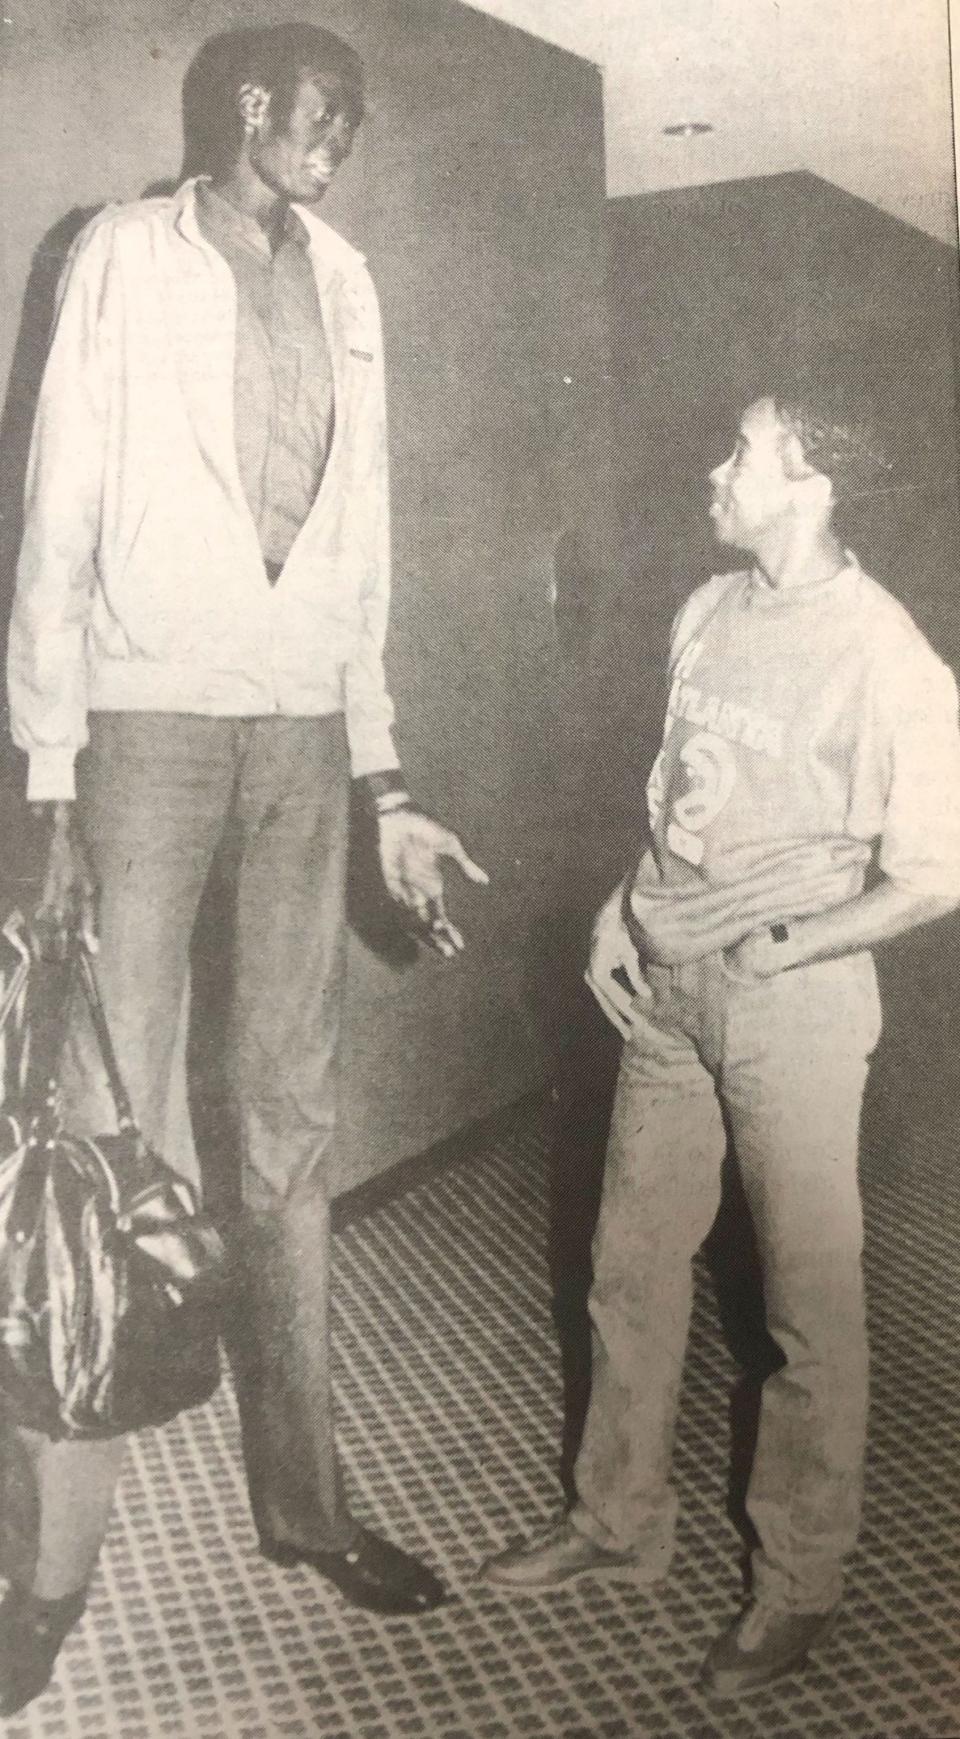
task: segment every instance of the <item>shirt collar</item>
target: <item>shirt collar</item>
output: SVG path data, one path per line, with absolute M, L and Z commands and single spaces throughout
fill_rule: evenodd
M 247 248 L 268 261 L 272 256 L 269 239 L 260 224 L 254 219 L 238 209 L 206 182 L 200 182 L 196 188 L 195 205 L 202 230 L 218 239 L 221 237 Z M 290 206 L 286 214 L 282 239 L 297 241 L 306 251 L 310 240 L 306 227 L 298 213 Z
M 365 256 L 308 208 L 295 203 L 291 208 L 303 224 L 308 240 L 307 245 L 319 277 L 328 279 L 337 269 L 349 275 L 365 265 Z M 197 222 L 196 195 L 198 186 L 208 184 L 210 177 L 198 176 L 185 181 L 173 196 L 171 217 L 176 229 L 189 240 L 202 247 L 206 244 Z
M 861 572 L 858 560 L 854 553 L 848 549 L 844 551 L 844 562 L 836 572 L 824 579 L 810 583 L 780 588 L 771 587 L 754 569 L 746 570 L 743 575 L 745 586 L 744 597 L 749 604 L 772 610 L 793 608 L 831 598 L 841 592 Z

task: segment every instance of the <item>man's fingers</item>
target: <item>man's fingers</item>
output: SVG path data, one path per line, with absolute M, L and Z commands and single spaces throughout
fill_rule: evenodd
M 603 1013 L 625 1041 L 632 1037 L 632 1027 L 628 1019 L 624 1017 L 615 1004 L 596 989 L 596 987 L 592 987 L 597 1001 Z
M 465 946 L 463 935 L 445 916 L 436 916 L 429 925 L 431 939 L 436 947 L 449 958 L 454 954 L 463 951 Z
M 442 893 L 428 893 L 423 886 L 410 878 L 409 871 L 406 865 L 383 864 L 385 886 L 391 898 L 415 918 L 418 926 L 416 933 L 417 939 L 447 959 L 464 946 L 462 938 L 446 917 L 442 903 Z
M 585 981 L 606 1016 L 616 1028 L 624 1039 L 629 1039 L 633 1034 L 632 1003 L 633 999 L 608 979 L 602 983 L 588 971 L 585 975 Z
M 485 886 L 489 880 L 486 872 L 469 857 L 456 835 L 429 821 L 430 835 L 426 840 L 414 834 L 408 842 L 410 849 L 403 850 L 400 838 L 388 838 L 388 850 L 381 850 L 381 865 L 387 891 L 393 899 L 413 913 L 423 929 L 419 939 L 447 959 L 464 950 L 464 939 L 458 928 L 450 922 L 444 907 L 443 882 L 439 867 L 440 859 L 446 857 L 454 861 L 468 880 Z
M 451 834 L 449 844 L 445 847 L 443 855 L 452 859 L 458 866 L 466 878 L 477 885 L 489 885 L 489 876 L 480 866 L 469 857 L 457 836 Z
M 464 940 L 459 930 L 448 918 L 443 901 L 442 887 L 430 897 L 424 922 L 427 933 L 427 939 L 432 947 L 446 958 L 450 958 L 464 949 Z
M 405 885 L 400 876 L 397 868 L 393 865 L 383 864 L 384 881 L 388 892 L 392 899 L 402 904 L 408 903 Z
M 609 979 L 619 990 L 623 990 L 632 1003 L 638 998 L 649 999 L 653 993 L 642 971 L 634 968 L 628 968 L 624 963 L 620 963 L 604 976 Z
M 464 947 L 463 939 L 459 932 L 451 925 L 444 925 L 435 920 L 424 933 L 423 939 L 429 947 L 446 959 L 453 959 Z

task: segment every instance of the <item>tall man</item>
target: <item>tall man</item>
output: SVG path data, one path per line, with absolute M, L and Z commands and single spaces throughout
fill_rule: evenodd
M 879 458 L 864 429 L 812 398 L 763 398 L 746 411 L 732 456 L 711 474 L 715 535 L 749 554 L 749 568 L 712 579 L 693 594 L 673 625 L 666 732 L 647 787 L 653 847 L 598 914 L 587 981 L 625 1040 L 594 1250 L 592 1391 L 570 1516 L 543 1541 L 508 1552 L 487 1565 L 487 1579 L 506 1589 L 548 1589 L 584 1572 L 624 1574 L 652 1583 L 669 1569 L 677 1505 L 670 1477 L 671 1445 L 691 1303 L 691 1261 L 717 1212 L 727 1114 L 763 1262 L 768 1325 L 785 1363 L 765 1384 L 748 1508 L 760 1542 L 752 1560 L 752 1603 L 709 1652 L 705 1679 L 718 1694 L 737 1695 L 798 1666 L 825 1630 L 840 1598 L 843 1562 L 858 1534 L 865 1437 L 867 1369 L 857 1154 L 862 1091 L 881 1021 L 871 948 L 960 904 L 960 750 L 956 683 L 906 614 L 839 543 L 833 520 L 835 501 L 867 485 Z
M 397 766 L 382 661 L 388 597 L 387 465 L 382 347 L 376 297 L 361 256 L 315 214 L 362 120 L 364 79 L 357 54 L 332 34 L 308 25 L 228 32 L 201 51 L 209 171 L 171 196 L 108 209 L 81 234 L 68 265 L 37 417 L 9 665 L 14 739 L 29 755 L 28 796 L 50 826 L 48 873 L 37 930 L 61 928 L 96 895 L 102 988 L 122 1070 L 146 1138 L 160 1148 L 192 927 L 211 860 L 229 821 L 239 838 L 233 1062 L 241 1129 L 242 1208 L 233 1235 L 249 1320 L 238 1384 L 254 1510 L 264 1553 L 280 1564 L 308 1563 L 358 1605 L 386 1613 L 420 1613 L 444 1594 L 433 1573 L 356 1523 L 345 1503 L 334 1438 L 328 1347 L 328 1189 L 336 1141 L 336 1069 L 345 937 L 343 896 L 350 775 L 376 814 L 385 883 L 445 956 L 463 946 L 444 909 L 440 859 L 452 858 L 472 881 L 486 880 L 452 833 L 414 809 Z M 59 1642 L 80 1611 L 108 1516 L 123 1444 L 51 1444 L 21 1431 L 18 1448 L 32 1470 L 39 1515 L 36 1559 L 0 1609 L 0 1716 L 21 1705 L 47 1681 Z M 68 1084 L 75 1122 L 92 1131 L 109 1124 L 102 1072 L 78 1021 Z

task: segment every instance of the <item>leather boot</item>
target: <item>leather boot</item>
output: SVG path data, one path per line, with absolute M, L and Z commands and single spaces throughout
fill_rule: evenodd
M 0 1603 L 0 1719 L 6 1719 L 23 1708 L 45 1689 L 50 1680 L 59 1650 L 67 1634 L 83 1613 L 87 1596 L 86 1588 L 59 1599 L 46 1600 L 12 1585 Z

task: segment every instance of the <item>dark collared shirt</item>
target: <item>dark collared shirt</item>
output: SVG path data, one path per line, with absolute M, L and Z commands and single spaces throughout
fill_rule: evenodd
M 235 440 L 240 479 L 257 528 L 267 573 L 275 580 L 314 502 L 328 458 L 334 423 L 334 395 L 332 371 L 305 227 L 294 212 L 288 209 L 284 230 L 275 249 L 257 221 L 247 217 L 204 182 L 197 185 L 197 215 L 202 233 L 230 265 L 238 294 L 234 378 Z

